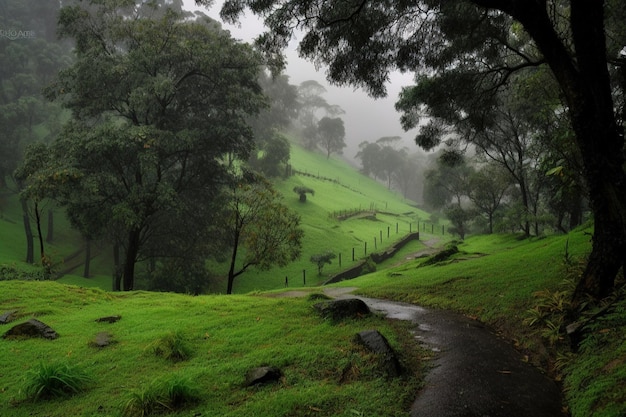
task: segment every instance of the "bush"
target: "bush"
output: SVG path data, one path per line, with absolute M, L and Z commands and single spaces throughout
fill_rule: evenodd
M 15 264 L 11 265 L 6 264 L 2 264 L 0 267 L 0 281 L 19 280 L 27 281 L 40 280 L 45 280 L 46 278 L 43 268 L 40 268 L 31 266 L 17 267 Z
M 26 381 L 23 390 L 26 398 L 35 401 L 42 399 L 56 398 L 70 396 L 85 391 L 89 385 L 93 382 L 92 378 L 82 370 L 66 363 L 42 363 L 33 369 L 29 370 L 26 376 Z
M 141 417 L 179 410 L 190 404 L 197 403 L 200 399 L 200 390 L 192 383 L 191 379 L 183 377 L 178 374 L 168 379 L 154 382 L 141 391 L 131 393 L 128 400 L 124 404 L 122 408 L 122 417 Z

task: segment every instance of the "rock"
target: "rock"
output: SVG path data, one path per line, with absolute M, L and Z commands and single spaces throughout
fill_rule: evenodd
M 317 303 L 313 307 L 322 317 L 331 319 L 335 321 L 339 321 L 348 318 L 357 318 L 371 314 L 369 307 L 362 300 L 355 298 L 350 298 L 348 299 L 342 299 L 325 302 Z
M 250 370 L 246 375 L 245 386 L 252 386 L 256 385 L 269 383 L 278 382 L 282 376 L 282 372 L 278 368 L 266 366 Z
M 6 312 L 1 315 L 0 316 L 0 324 L 5 324 L 9 323 L 17 318 L 17 315 L 18 311 L 16 310 L 12 310 Z
M 111 334 L 107 332 L 101 332 L 96 335 L 95 339 L 91 342 L 90 341 L 90 346 L 100 348 L 106 347 L 114 343 L 115 343 Z
M 101 322 L 114 323 L 120 320 L 121 319 L 121 315 L 117 315 L 113 316 L 110 316 L 99 318 L 95 320 L 97 322 Z
M 400 363 L 396 353 L 390 345 L 385 337 L 377 330 L 367 330 L 358 333 L 355 337 L 355 341 L 366 348 L 370 352 L 379 356 L 380 358 L 380 362 L 383 372 L 390 377 L 399 377 L 404 373 L 404 369 Z
M 40 337 L 52 340 L 57 338 L 58 336 L 57 332 L 44 323 L 36 319 L 31 319 L 26 322 L 19 324 L 11 328 L 4 334 L 3 338 L 29 338 Z

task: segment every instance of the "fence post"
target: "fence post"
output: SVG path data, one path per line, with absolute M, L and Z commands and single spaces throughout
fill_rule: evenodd
M 355 257 L 355 250 L 353 246 L 352 251 L 352 260 L 354 263 Z
M 399 230 L 398 228 L 399 226 L 397 222 L 396 225 L 396 234 L 398 234 Z
M 374 244 L 376 250 L 377 248 L 377 241 L 375 236 L 374 238 Z
M 367 242 L 364 242 L 364 253 L 366 257 L 367 255 Z
M 340 252 L 338 256 L 339 267 L 341 267 L 342 263 L 342 257 Z
M 413 223 L 409 222 L 410 229 L 410 233 L 412 233 L 412 224 Z M 419 227 L 418 228 L 419 230 Z
M 391 237 L 390 236 L 390 228 L 388 225 L 387 230 L 387 238 Z
M 442 225 L 442 235 L 444 235 L 445 234 L 444 229 L 444 225 Z
M 306 271 L 307 270 L 303 269 L 303 285 L 306 285 Z
M 431 224 L 431 233 L 435 234 L 434 233 L 434 224 Z
M 380 238 L 380 242 L 382 246 L 383 238 L 383 232 L 381 229 L 379 232 Z

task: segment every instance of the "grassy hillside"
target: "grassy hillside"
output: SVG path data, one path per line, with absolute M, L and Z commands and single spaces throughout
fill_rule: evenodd
M 373 273 L 355 280 L 338 284 L 348 286 L 357 285 L 360 293 L 368 296 L 392 299 L 440 308 L 456 310 L 490 324 L 506 339 L 512 341 L 531 361 L 562 381 L 569 411 L 573 417 L 617 417 L 626 415 L 626 295 L 623 288 L 602 307 L 595 308 L 583 317 L 583 336 L 576 351 L 572 351 L 569 337 L 565 333 L 564 313 L 567 308 L 574 280 L 579 276 L 585 258 L 591 247 L 591 228 L 584 227 L 564 236 L 554 236 L 524 240 L 512 235 L 474 236 L 459 244 L 459 253 L 442 262 L 429 266 L 421 266 L 423 260 L 417 260 Z M 618 286 L 625 283 L 620 279 Z
M 17 310 L 26 318 L 34 316 L 54 327 L 62 337 L 56 340 L 0 341 L 0 357 L 9 358 L 1 370 L 0 409 L 16 417 L 31 415 L 115 415 L 130 398 L 149 397 L 152 381 L 188 378 L 200 389 L 199 402 L 175 415 L 238 416 L 346 416 L 361 415 L 376 416 L 405 415 L 419 379 L 389 383 L 372 369 L 372 360 L 350 342 L 354 333 L 367 328 L 380 328 L 410 364 L 420 355 L 404 325 L 375 318 L 334 325 L 315 316 L 308 298 L 272 298 L 273 293 L 226 296 L 189 296 L 140 292 L 112 293 L 48 282 L 0 282 L 0 311 Z M 617 301 L 589 324 L 577 352 L 570 352 L 567 338 L 544 323 L 532 327 L 527 323 L 533 309 L 547 303 L 546 294 L 552 294 L 553 307 L 567 300 L 558 296 L 571 270 L 578 265 L 590 248 L 590 229 L 582 228 L 567 235 L 523 240 L 511 235 L 475 236 L 458 245 L 460 252 L 437 264 L 423 267 L 424 259 L 394 260 L 387 269 L 334 285 L 357 287 L 359 293 L 460 311 L 490 324 L 527 355 L 529 360 L 562 379 L 569 408 L 573 417 L 594 416 L 616 417 L 626 415 L 626 301 Z M 87 391 L 69 399 L 34 402 L 24 401 L 23 383 L 42 360 L 73 364 L 94 377 Z M 247 368 L 263 365 L 282 366 L 285 376 L 279 385 L 258 389 L 240 388 Z M 190 360 L 173 363 L 154 355 L 154 347 L 177 333 L 191 350 Z M 88 346 L 97 333 L 110 332 L 117 343 L 101 350 Z M 94 323 L 95 318 L 119 313 L 123 318 L 115 324 Z M 311 293 L 318 289 L 304 288 Z
M 17 310 L 23 318 L 35 317 L 54 328 L 59 334 L 58 339 L 0 340 L 0 356 L 2 360 L 0 395 L 0 415 L 17 417 L 34 415 L 57 416 L 118 416 L 127 404 L 149 404 L 155 391 L 155 383 L 173 381 L 184 386 L 184 391 L 195 393 L 195 400 L 173 416 L 340 416 L 402 416 L 410 405 L 419 380 L 418 365 L 405 377 L 389 381 L 376 366 L 376 358 L 354 343 L 352 338 L 360 331 L 375 328 L 385 335 L 396 349 L 416 353 L 415 343 L 407 328 L 376 316 L 334 324 L 317 316 L 311 308 L 314 301 L 260 296 L 189 296 L 148 292 L 112 293 L 49 282 L 0 282 L 0 311 Z M 41 381 L 59 364 L 89 376 L 86 391 L 68 398 L 32 400 L 26 398 L 26 386 L 34 375 Z M 280 383 L 248 388 L 243 386 L 246 372 L 260 366 L 276 366 L 284 373 Z M 93 347 L 92 343 L 100 332 L 110 333 L 114 344 L 103 348 Z M 171 345 L 188 356 L 185 360 L 170 360 L 156 353 L 167 351 Z M 100 317 L 120 314 L 121 319 L 114 324 L 94 322 Z M 403 360 L 407 366 L 415 366 L 415 358 L 407 356 Z M 49 366 L 42 372 L 42 364 Z

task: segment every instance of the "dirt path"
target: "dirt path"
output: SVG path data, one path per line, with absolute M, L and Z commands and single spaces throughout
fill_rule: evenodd
M 403 259 L 399 260 L 392 265 L 392 267 L 398 266 L 410 261 L 424 256 L 431 255 L 435 253 L 439 250 L 438 245 L 440 241 L 440 238 L 435 237 L 425 241 L 419 241 L 427 247 L 417 251 L 405 256 Z

